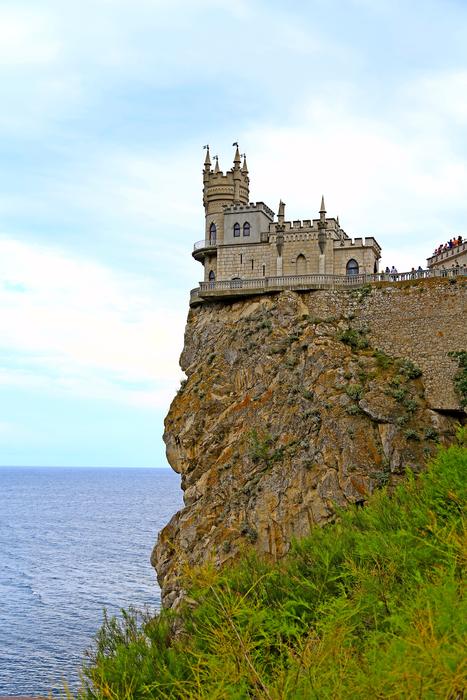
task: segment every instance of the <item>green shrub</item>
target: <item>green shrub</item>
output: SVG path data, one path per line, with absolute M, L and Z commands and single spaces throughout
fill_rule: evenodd
M 337 339 L 344 343 L 348 345 L 354 350 L 364 349 L 369 347 L 368 341 L 364 332 L 360 330 L 350 328 L 345 330 L 341 331 L 337 334 Z
M 454 378 L 454 383 L 456 391 L 460 398 L 460 403 L 463 408 L 467 408 L 467 351 L 457 351 L 448 353 L 449 356 L 458 361 L 459 370 Z
M 335 524 L 313 529 L 309 536 L 295 543 L 287 557 L 276 563 L 246 552 L 233 567 L 217 570 L 210 565 L 188 572 L 182 584 L 188 596 L 176 615 L 166 610 L 154 618 L 130 611 L 119 621 L 106 617 L 83 669 L 82 700 L 148 700 L 159 697 L 168 700 L 238 700 L 250 698 L 282 700 L 367 700 L 371 698 L 461 699 L 467 684 L 465 660 L 465 623 L 467 612 L 463 591 L 465 538 L 463 512 L 466 502 L 467 430 L 459 432 L 460 445 L 440 450 L 437 457 L 419 477 L 408 474 L 405 484 L 396 488 L 391 496 L 384 490 L 370 496 L 364 508 L 351 507 L 340 513 Z M 387 481 L 388 469 L 384 467 L 379 480 Z
M 422 374 L 422 370 L 416 366 L 413 362 L 408 359 L 403 360 L 398 362 L 398 368 L 400 373 L 404 376 L 409 379 L 414 379 L 420 377 Z
M 362 384 L 348 384 L 345 390 L 348 396 L 352 399 L 356 401 L 360 400 L 362 398 L 364 390 Z
M 379 368 L 384 370 L 389 368 L 393 364 L 394 360 L 384 352 L 380 350 L 376 349 L 373 353 L 376 363 Z

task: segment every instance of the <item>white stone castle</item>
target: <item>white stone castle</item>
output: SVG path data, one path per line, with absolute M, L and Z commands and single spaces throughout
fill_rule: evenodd
M 285 221 L 285 204 L 280 201 L 277 217 L 272 209 L 262 202 L 250 203 L 249 198 L 249 177 L 245 155 L 240 155 L 238 144 L 234 143 L 236 147 L 232 168 L 224 173 L 220 170 L 217 156 L 213 169 L 208 145 L 203 172 L 203 201 L 205 212 L 205 238 L 195 244 L 192 256 L 204 265 L 204 279 L 191 294 L 191 304 L 196 305 L 204 300 L 220 297 L 233 297 L 291 289 L 301 290 L 329 288 L 352 288 L 368 282 L 387 281 L 392 282 L 413 277 L 413 272 L 389 276 L 377 271 L 382 249 L 374 237 L 351 239 L 341 227 L 338 218 L 327 218 L 323 196 L 318 218 L 292 221 Z

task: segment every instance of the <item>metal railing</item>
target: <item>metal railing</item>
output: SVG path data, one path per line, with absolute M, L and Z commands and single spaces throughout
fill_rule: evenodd
M 231 291 L 235 295 L 236 291 L 247 292 L 287 289 L 349 289 L 359 287 L 366 284 L 381 282 L 387 282 L 392 283 L 420 279 L 465 276 L 467 275 L 467 267 L 454 267 L 445 270 L 439 269 L 423 270 L 389 274 L 385 273 L 348 275 L 330 275 L 324 274 L 298 275 L 275 277 L 268 277 L 253 279 L 235 278 L 230 280 L 210 282 L 201 282 L 200 287 L 191 291 L 191 300 L 213 295 L 217 292 Z
M 213 248 L 217 247 L 217 242 L 214 240 L 202 240 L 195 243 L 194 246 L 193 250 L 196 251 L 200 250 L 204 248 Z

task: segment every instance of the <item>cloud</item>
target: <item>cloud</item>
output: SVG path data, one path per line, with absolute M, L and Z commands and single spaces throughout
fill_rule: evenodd
M 425 262 L 435 244 L 465 230 L 467 215 L 467 170 L 456 136 L 449 127 L 450 120 L 462 115 L 463 101 L 457 93 L 465 75 L 456 73 L 447 75 L 426 75 L 422 84 L 436 86 L 443 90 L 444 97 L 439 106 L 435 96 L 423 129 L 417 126 L 427 112 L 427 98 L 417 83 L 404 83 L 395 97 L 391 114 L 369 115 L 361 112 L 357 91 L 346 85 L 335 95 L 325 89 L 311 99 L 283 126 L 267 125 L 244 132 L 242 142 L 254 144 L 254 159 L 250 158 L 250 174 L 254 191 L 253 199 L 262 199 L 263 191 L 273 209 L 281 197 L 288 205 L 287 218 L 316 218 L 321 195 L 325 195 L 329 215 L 340 215 L 341 223 L 349 235 L 374 235 L 383 246 L 383 264 L 396 262 L 400 270 Z
M 116 273 L 95 262 L 71 257 L 59 250 L 21 243 L 3 236 L 0 240 L 0 314 L 2 329 L 0 344 L 2 366 L 0 384 L 26 388 L 64 392 L 69 394 L 121 401 L 131 404 L 161 406 L 172 396 L 181 374 L 176 361 L 181 347 L 184 319 L 161 301 L 151 280 Z
M 58 60 L 61 51 L 62 45 L 56 33 L 51 16 L 43 8 L 40 12 L 32 8 L 16 8 L 0 7 L 0 70 L 5 67 L 9 68 L 20 67 L 31 65 L 35 66 L 54 63 Z

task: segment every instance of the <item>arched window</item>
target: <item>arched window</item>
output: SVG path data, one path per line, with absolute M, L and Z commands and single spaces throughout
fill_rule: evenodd
M 215 280 L 215 274 L 213 270 L 212 269 L 209 273 L 208 278 L 210 282 L 214 282 Z
M 250 236 L 250 226 L 249 222 L 245 222 L 243 225 L 243 236 Z
M 350 276 L 353 275 L 358 275 L 359 273 L 359 267 L 358 262 L 354 259 L 350 259 L 347 264 L 346 267 L 346 274 Z
M 305 275 L 307 272 L 307 262 L 305 257 L 303 254 L 299 254 L 296 260 L 296 274 L 299 275 Z
M 216 243 L 217 232 L 215 223 L 211 223 L 209 231 L 209 242 L 212 244 Z
M 233 236 L 235 237 L 239 237 L 240 235 L 240 225 L 239 223 L 235 223 L 233 227 Z

